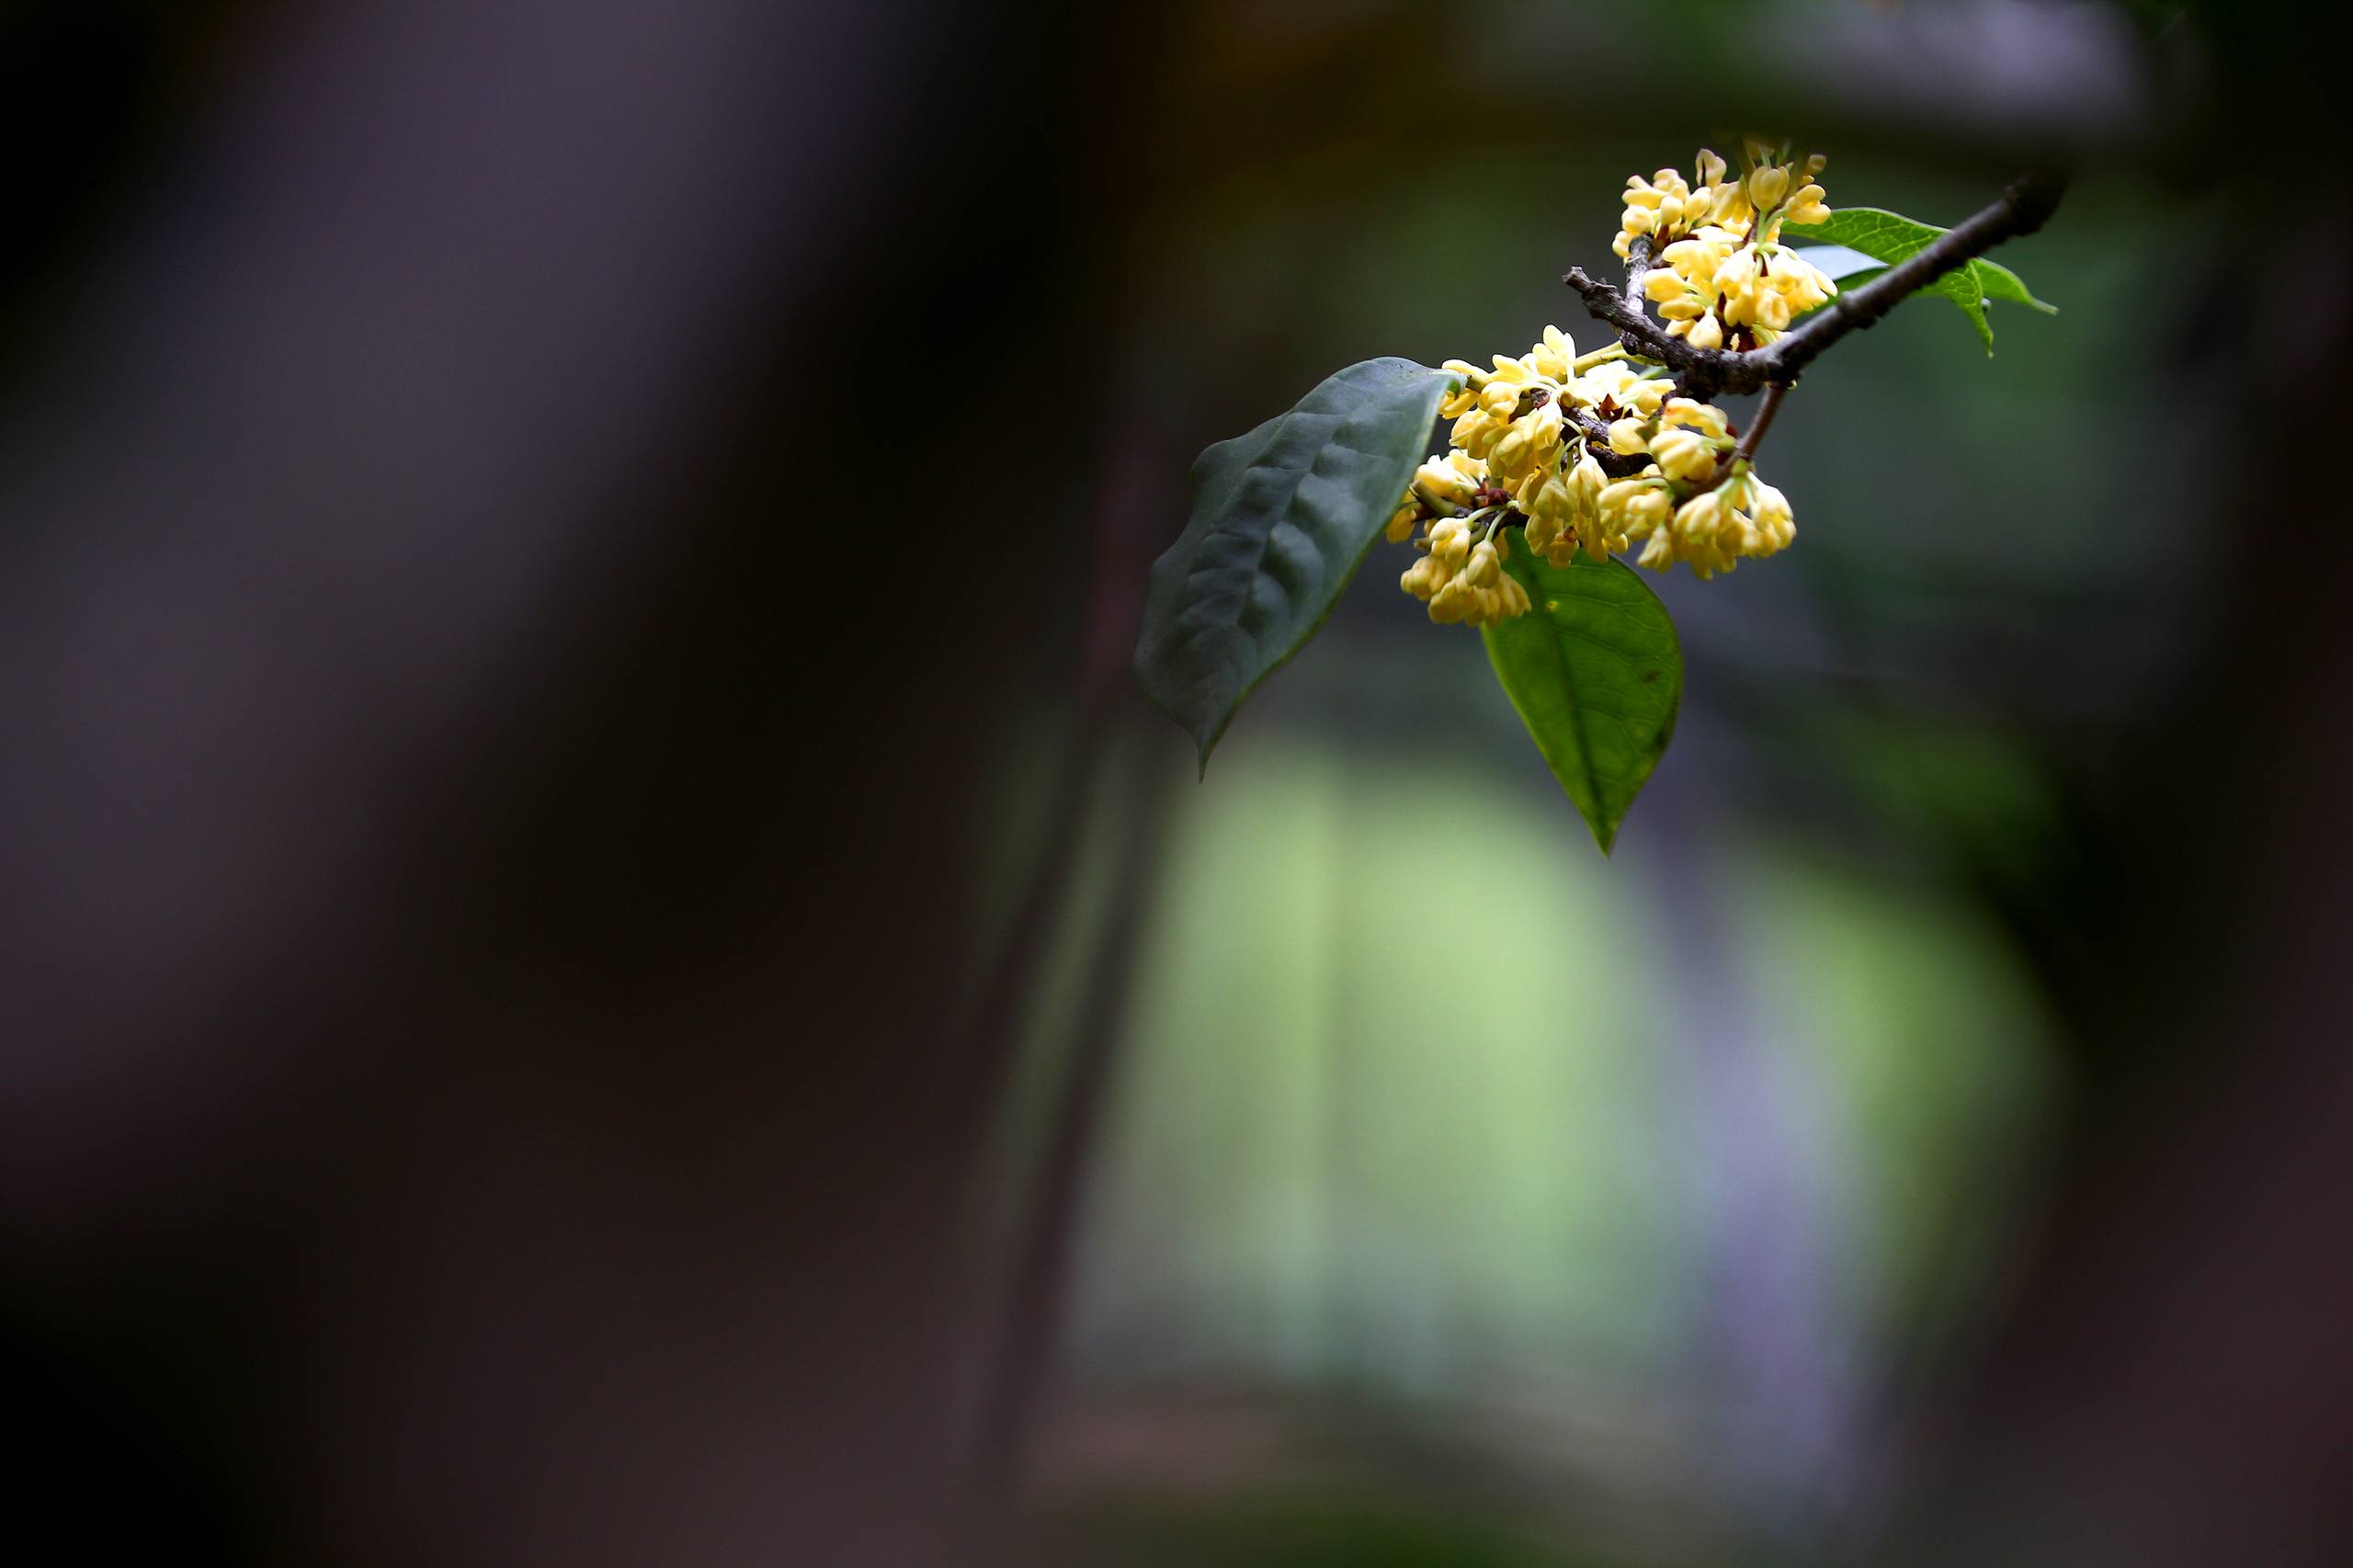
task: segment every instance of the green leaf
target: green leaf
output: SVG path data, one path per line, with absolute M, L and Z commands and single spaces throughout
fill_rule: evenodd
M 1978 257 L 1974 263 L 1987 299 L 2022 304 L 2047 314 L 2058 314 L 2058 308 L 2033 296 L 2016 272 L 1986 257 Z
M 1887 210 L 1869 208 L 1836 209 L 1824 222 L 1783 230 L 1785 240 L 1799 235 L 1824 247 L 1839 247 L 1890 265 L 1904 260 L 1949 232 Z M 1991 299 L 2006 300 L 2055 314 L 2055 308 L 2035 299 L 2014 271 L 1984 258 L 1976 258 L 1938 277 L 1920 290 L 1948 298 L 1972 324 L 1991 356 L 1994 339 L 1984 305 Z M 1849 282 L 1862 280 L 1848 274 Z
M 1858 207 L 1835 209 L 1825 222 L 1801 226 L 1789 223 L 1781 232 L 1784 244 L 1802 239 L 1809 244 L 1843 246 L 1888 264 L 1903 260 L 1931 244 L 1948 231 L 1883 210 Z
M 1939 295 L 1951 301 L 1972 323 L 1983 342 L 1987 358 L 1991 358 L 1994 351 L 1994 335 L 1986 312 L 1983 287 L 1972 261 L 1937 278 L 1918 291 Z
M 1295 407 L 1247 434 L 1207 448 L 1192 468 L 1192 511 L 1181 537 L 1154 566 L 1134 668 L 1148 697 L 1195 737 L 1203 773 L 1211 750 L 1246 696 L 1318 631 L 1404 494 L 1414 471 L 1427 453 L 1438 403 L 1457 378 L 1405 359 L 1381 358 L 1355 365 L 1326 379 Z
M 1498 679 L 1554 775 L 1607 855 L 1627 810 L 1666 750 L 1677 716 L 1682 681 L 1680 648 L 1668 612 L 1652 591 L 1622 561 L 1601 564 L 1582 554 L 1562 569 L 1516 544 L 1505 567 L 1526 588 L 1534 608 L 1529 615 L 1486 626 L 1482 632 Z

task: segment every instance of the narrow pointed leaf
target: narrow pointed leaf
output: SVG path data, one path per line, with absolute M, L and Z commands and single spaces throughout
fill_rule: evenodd
M 1604 854 L 1610 850 L 1623 816 L 1668 746 L 1679 707 L 1683 666 L 1676 632 L 1665 607 L 1637 574 L 1620 561 L 1602 565 L 1581 554 L 1563 569 L 1516 546 L 1505 565 L 1530 596 L 1531 613 L 1482 629 L 1495 676 L 1563 789 L 1586 820 Z
M 1325 380 L 1294 408 L 1244 436 L 1207 448 L 1192 469 L 1193 508 L 1183 534 L 1154 567 L 1134 668 L 1147 695 L 1194 736 L 1204 772 L 1209 753 L 1246 696 L 1318 631 L 1392 513 L 1428 447 L 1438 403 L 1456 378 L 1401 358 L 1381 358 L 1352 366 Z
M 2022 304 L 2046 314 L 2058 314 L 2058 307 L 2034 297 L 2016 272 L 1988 258 L 1981 256 L 1974 261 L 1986 299 Z

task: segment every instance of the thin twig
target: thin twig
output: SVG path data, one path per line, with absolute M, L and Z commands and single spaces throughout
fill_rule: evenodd
M 1790 381 L 1828 347 L 1851 331 L 1870 327 L 1920 288 L 2009 239 L 2034 233 L 2047 221 L 2063 195 L 2065 181 L 2056 176 L 2029 174 L 2007 187 L 2000 199 L 1868 283 L 1837 295 L 1769 346 L 1740 354 L 1697 348 L 1665 331 L 1619 287 L 1573 267 L 1563 280 L 1581 295 L 1592 315 L 1618 328 L 1630 351 L 1665 365 L 1676 373 L 1680 392 L 1703 400 L 1721 394 L 1740 394 Z
M 1775 382 L 1765 391 L 1754 421 L 1742 437 L 1733 456 L 1733 463 L 1751 460 L 1756 451 L 1761 445 L 1767 432 L 1791 384 L 1788 382 Z
M 1579 267 L 1572 267 L 1563 280 L 1582 295 L 1590 314 L 1620 330 L 1620 340 L 1632 354 L 1662 364 L 1675 373 L 1679 391 L 1703 398 L 1726 386 L 1746 356 L 1702 350 L 1668 333 L 1636 303 L 1629 303 L 1616 285 L 1591 276 Z
M 1733 449 L 1699 491 L 1712 489 L 1723 483 L 1743 462 L 1751 462 L 1789 389 L 1789 383 L 1776 382 L 1767 387 L 1755 417 Z

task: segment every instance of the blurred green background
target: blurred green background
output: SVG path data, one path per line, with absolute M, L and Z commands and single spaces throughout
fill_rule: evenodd
M 2165 156 L 2166 50 L 2096 8 L 1685 7 L 1670 17 L 1595 7 L 1211 6 L 1165 104 L 1115 156 L 1143 186 L 1117 236 L 1116 330 L 1089 352 L 1118 396 L 1118 486 L 1086 513 L 1165 544 L 1179 525 L 1189 450 L 1272 415 L 1333 367 L 1378 354 L 1483 360 L 1559 324 L 1587 348 L 1608 340 L 1557 280 L 1567 265 L 1607 266 L 1623 179 L 1731 142 L 1756 107 L 1829 155 L 1829 200 L 1953 223 L 1985 203 L 2037 139 L 2097 150 L 2049 229 L 2000 253 L 2061 314 L 1995 308 L 1995 357 L 1944 302 L 1922 299 L 1830 354 L 1797 389 L 1758 465 L 1798 508 L 1799 546 L 1716 582 L 1650 577 L 1679 624 L 1688 666 L 1681 727 L 1609 861 L 1597 855 L 1493 682 L 1475 636 L 1433 626 L 1392 584 L 1406 553 L 1380 547 L 1320 638 L 1247 703 L 1198 787 L 1179 732 L 1127 701 L 1083 813 L 1051 824 L 1038 753 L 1009 763 L 984 836 L 1010 848 L 989 910 L 1009 909 L 1041 835 L 1072 835 L 1074 891 L 1031 1005 L 989 1237 L 1016 1253 L 1062 1117 L 1092 1123 L 1035 1441 L 1041 1529 L 1073 1562 L 1163 1534 L 1171 1490 L 1204 1522 L 1240 1509 L 1230 1540 L 1137 1561 L 1478 1562 L 1472 1535 L 1371 1551 L 1399 1497 L 1458 1520 L 1511 1520 L 1541 1562 L 1843 1561 L 1900 1492 L 1902 1427 L 1974 1357 L 2029 1255 L 2088 1060 L 2065 988 L 2067 894 L 2109 849 L 2082 822 L 2115 735 L 2166 708 L 2200 647 L 2212 480 L 2182 451 L 2209 416 L 2191 393 L 2228 348 L 2211 318 L 2223 210 L 2198 181 L 2153 182 L 2142 159 Z M 1744 73 L 1770 40 L 1820 28 L 1906 62 L 1910 82 L 1843 78 L 1829 42 L 1811 76 Z M 1629 113 L 1626 77 L 1672 61 L 1683 91 Z M 1099 1104 L 1062 1096 L 1078 1054 L 1110 1062 Z M 1305 1535 L 1254 1511 L 1313 1501 Z M 1099 934 L 1126 921 L 1142 934 L 1107 958 Z M 1357 68 L 1404 36 L 1423 52 Z M 1098 965 L 1127 972 L 1105 1003 Z

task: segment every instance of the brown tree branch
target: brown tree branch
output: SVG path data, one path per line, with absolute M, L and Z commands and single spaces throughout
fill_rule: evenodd
M 1790 383 L 1778 382 L 1767 387 L 1754 420 L 1740 440 L 1726 467 L 1727 473 L 1733 465 L 1753 460 L 1756 451 L 1760 446 L 1789 389 Z
M 1789 390 L 1790 383 L 1777 382 L 1767 386 L 1755 418 L 1732 450 L 1699 491 L 1713 489 L 1724 483 L 1741 463 L 1752 460 Z
M 1588 409 L 1564 410 L 1570 422 L 1584 437 L 1586 449 L 1606 474 L 1614 479 L 1629 477 L 1648 464 L 1649 459 L 1644 454 L 1624 455 L 1617 453 L 1610 445 L 1608 422 Z
M 1997 200 L 1959 224 L 1927 246 L 1860 287 L 1842 292 L 1764 348 L 1739 353 L 1698 348 L 1669 334 L 1645 312 L 1631 279 L 1625 290 L 1573 267 L 1563 279 L 1581 295 L 1592 315 L 1618 328 L 1629 351 L 1664 365 L 1675 372 L 1681 392 L 1702 400 L 1789 383 L 1821 353 L 1850 331 L 1868 328 L 1919 289 L 2006 241 L 2033 233 L 2047 221 L 2063 195 L 2065 181 L 2056 176 L 2030 174 L 2011 184 Z M 1647 245 L 1630 254 L 1630 278 L 1647 268 Z M 1634 254 L 1644 258 L 1641 269 L 1633 266 Z
M 1627 278 L 1623 292 L 1625 305 L 1636 315 L 1645 315 L 1645 279 L 1653 262 L 1653 241 L 1649 235 L 1641 235 L 1631 242 L 1627 258 Z M 1635 344 L 1626 343 L 1630 351 L 1635 351 Z

